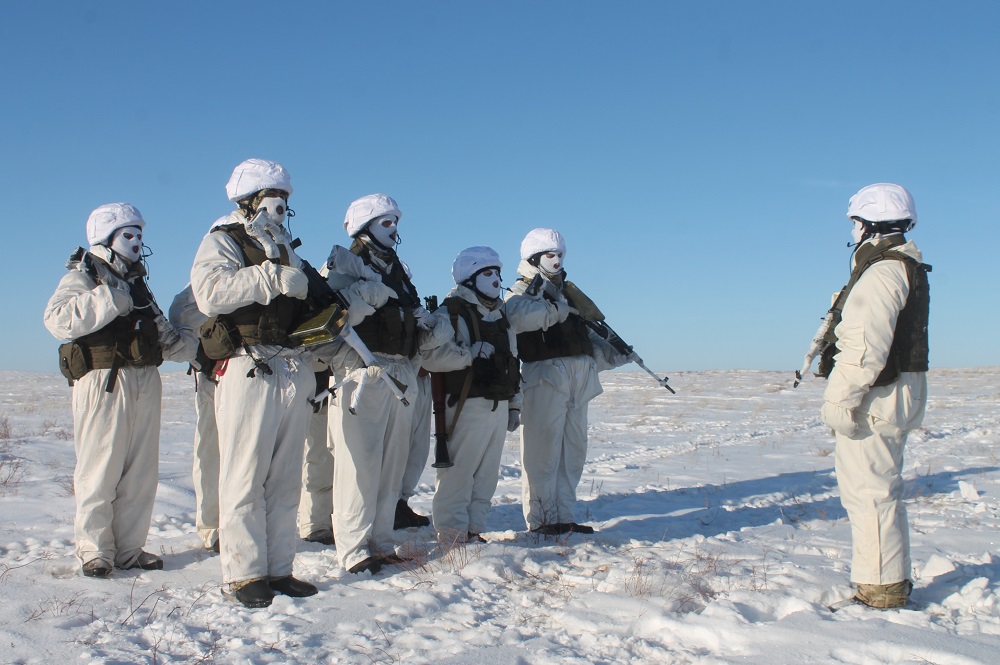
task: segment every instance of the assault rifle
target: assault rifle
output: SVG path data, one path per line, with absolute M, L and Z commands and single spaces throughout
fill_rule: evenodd
M 633 346 L 628 344 L 606 323 L 604 315 L 593 301 L 572 282 L 568 280 L 564 280 L 563 288 L 569 302 L 576 309 L 581 320 L 600 337 L 605 340 L 618 352 L 636 364 L 656 380 L 659 385 L 665 388 L 672 394 L 677 394 L 668 383 L 668 377 L 661 378 L 645 365 L 643 361 L 634 350 Z
M 826 337 L 828 332 L 834 323 L 835 313 L 832 308 L 827 313 L 813 338 L 809 348 L 805 354 L 803 364 L 800 369 L 795 371 L 795 379 L 793 383 L 793 388 L 797 388 L 800 384 L 803 378 L 810 368 L 814 359 L 825 354 L 830 344 Z M 823 363 L 821 360 L 820 364 L 822 368 Z
M 617 352 L 630 358 L 631 362 L 633 362 L 655 379 L 660 385 L 668 390 L 671 394 L 676 394 L 675 390 L 668 384 L 668 377 L 664 376 L 662 379 L 644 364 L 643 360 L 636 354 L 632 346 L 627 344 L 605 321 L 592 321 L 583 319 L 587 326 L 597 334 L 608 342 Z
M 307 298 L 322 310 L 312 315 L 290 335 L 306 347 L 333 340 L 337 335 L 357 353 L 365 367 L 379 366 L 381 364 L 349 324 L 347 320 L 348 303 L 339 292 L 332 289 L 326 279 L 314 268 L 306 260 L 302 259 L 302 269 L 308 279 L 308 291 Z M 407 386 L 384 370 L 380 375 L 396 398 L 406 407 L 410 402 L 404 397 Z M 326 391 L 316 396 L 315 401 L 320 401 L 328 395 L 332 394 L 348 380 L 346 378 Z M 302 244 L 298 238 L 290 243 L 293 250 Z M 321 324 L 319 329 L 310 326 Z
M 437 372 L 431 372 L 432 410 L 434 418 L 435 460 L 431 467 L 436 468 L 448 468 L 453 466 L 447 446 L 448 437 L 446 417 L 446 391 L 444 374 Z M 429 296 L 425 299 L 425 307 L 430 313 L 438 309 L 438 301 L 437 296 Z

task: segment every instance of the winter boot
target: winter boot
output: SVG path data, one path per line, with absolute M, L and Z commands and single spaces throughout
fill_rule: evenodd
M 531 530 L 532 532 L 547 536 L 563 535 L 571 531 L 571 525 L 567 523 L 556 523 L 554 524 L 545 524 Z
M 877 609 L 892 609 L 901 608 L 907 605 L 909 596 L 913 586 L 911 580 L 902 580 L 904 581 L 886 585 L 864 584 L 857 584 L 857 589 L 854 600 L 858 603 Z
M 288 576 L 270 580 L 269 584 L 271 589 L 275 592 L 291 597 L 306 597 L 314 595 L 318 592 L 317 586 L 295 578 L 290 575 Z
M 430 525 L 430 517 L 417 514 L 409 507 L 406 500 L 400 499 L 397 503 L 394 520 L 394 530 L 403 529 L 413 527 L 422 527 Z
M 138 568 L 144 570 L 163 570 L 163 562 L 161 558 L 148 552 L 141 550 L 135 561 L 129 565 L 125 566 L 119 566 L 119 568 L 129 570 Z
M 257 579 L 230 584 L 229 591 L 226 596 L 238 601 L 246 607 L 251 608 L 261 608 L 269 606 L 271 604 L 275 594 L 270 585 L 265 579 Z
M 481 534 L 474 532 L 469 531 L 467 534 L 467 543 L 486 543 L 487 541 Z
M 319 529 L 312 532 L 307 536 L 302 539 L 308 542 L 317 543 L 329 546 L 335 546 L 335 540 L 331 529 Z
M 574 522 L 569 524 L 571 532 L 585 534 L 591 534 L 595 533 L 594 527 L 586 525 L 582 525 Z
M 82 575 L 87 577 L 100 578 L 105 578 L 109 577 L 112 571 L 112 566 L 102 559 L 97 558 L 84 563 L 82 567 Z
M 353 574 L 357 574 L 368 571 L 373 575 L 381 571 L 381 563 L 375 557 L 369 556 L 360 562 L 350 567 L 347 571 Z

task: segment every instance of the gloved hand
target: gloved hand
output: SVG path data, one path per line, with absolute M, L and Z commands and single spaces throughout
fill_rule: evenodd
M 366 318 L 375 312 L 374 308 L 360 298 L 356 300 L 350 301 L 348 309 L 348 322 L 351 326 L 355 326 L 359 324 Z
M 130 294 L 127 288 L 123 290 L 106 284 L 102 286 L 109 290 L 113 306 L 119 316 L 124 316 L 130 313 L 133 308 L 133 302 Z
M 857 431 L 858 427 L 855 417 L 855 412 L 835 403 L 825 401 L 821 411 L 821 416 L 825 424 L 837 433 L 847 437 L 853 436 Z
M 397 293 L 392 289 L 380 281 L 376 281 L 358 280 L 345 289 L 347 299 L 352 305 L 358 301 L 366 303 L 374 309 L 380 308 L 391 298 L 398 298 Z
M 448 317 L 444 316 L 434 316 L 424 310 L 425 315 L 422 319 L 423 323 L 419 337 L 419 348 L 423 351 L 428 351 L 439 347 L 453 338 L 455 333 Z
M 291 266 L 284 266 L 276 262 L 268 261 L 260 266 L 262 270 L 276 289 L 281 293 L 293 298 L 304 299 L 308 292 L 308 279 L 303 271 Z
M 431 319 L 430 312 L 421 306 L 419 306 L 413 310 L 413 314 L 416 321 L 416 325 L 421 329 L 427 331 L 433 329 L 434 323 Z
M 484 341 L 477 341 L 470 346 L 470 352 L 473 358 L 488 358 L 493 356 L 495 352 L 494 346 L 488 342 Z
M 564 301 L 552 300 L 552 304 L 556 309 L 558 318 L 558 322 L 562 323 L 566 320 L 571 312 L 575 312 L 575 310 L 569 306 L 568 302 Z
M 508 414 L 507 431 L 512 432 L 516 431 L 520 425 L 520 411 L 517 409 L 509 409 Z
M 180 341 L 182 342 L 180 333 L 176 329 L 174 325 L 160 312 L 154 319 L 158 330 L 158 340 L 162 347 L 167 348 L 174 347 Z

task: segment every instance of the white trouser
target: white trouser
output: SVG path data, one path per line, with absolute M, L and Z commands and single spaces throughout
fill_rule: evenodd
M 212 548 L 218 539 L 219 517 L 219 482 L 220 464 L 219 443 L 215 409 L 216 384 L 198 372 L 197 377 L 197 389 L 195 402 L 196 426 L 194 441 L 193 480 L 196 503 L 196 525 L 198 533 L 205 547 Z
M 380 369 L 368 368 L 369 377 L 354 415 L 347 409 L 358 386 L 355 382 L 343 386 L 331 402 L 329 414 L 330 440 L 334 442 L 334 501 L 333 524 L 339 559 L 344 568 L 349 568 L 369 557 L 392 552 L 394 518 L 410 437 L 413 406 L 404 406 L 377 376 Z M 405 384 L 412 386 L 416 374 L 397 365 Z M 410 386 L 406 397 L 411 400 L 416 396 Z
M 449 456 L 455 466 L 437 469 L 436 491 L 433 500 L 433 523 L 443 543 L 464 542 L 467 532 L 480 533 L 486 530 L 486 519 L 497 484 L 499 467 L 503 451 L 508 416 L 507 401 L 500 401 L 494 410 L 494 399 L 468 398 L 462 410 L 452 438 L 448 443 Z M 447 407 L 447 420 L 450 425 L 454 417 L 455 407 Z
M 910 546 L 907 513 L 902 498 L 904 486 L 902 472 L 904 446 L 908 432 L 870 416 L 860 415 L 854 419 L 859 423 L 859 430 L 852 438 L 836 435 L 835 466 L 842 504 L 847 512 L 852 528 L 853 554 L 851 570 L 851 581 L 864 584 L 892 584 L 911 578 Z
M 587 416 L 589 402 L 599 391 L 593 359 L 587 355 L 533 363 L 546 371 L 544 380 L 527 381 L 534 368 L 526 368 L 521 417 L 522 500 L 525 520 L 530 530 L 543 525 L 574 522 L 577 486 L 581 478 L 587 455 Z
M 332 450 L 328 444 L 328 421 L 329 405 L 322 407 L 318 412 L 311 414 L 305 448 L 302 472 L 302 488 L 298 516 L 300 536 L 304 538 L 317 531 L 332 531 L 333 487 L 334 459 Z
M 158 480 L 159 437 L 162 387 L 158 369 L 154 366 L 120 368 L 113 392 L 105 392 L 110 369 L 93 370 L 75 382 L 72 397 L 76 456 L 77 460 L 74 477 L 74 491 L 76 502 L 75 534 L 77 556 L 85 563 L 96 558 L 123 568 L 134 563 L 147 539 Z
M 248 356 L 238 355 L 229 359 L 225 374 L 220 379 L 216 392 L 216 413 L 218 425 L 221 469 L 220 482 L 220 530 L 221 558 L 224 581 L 229 583 L 291 575 L 296 548 L 296 514 L 300 493 L 302 457 L 311 406 L 307 400 L 314 394 L 315 378 L 308 364 L 294 355 L 279 355 L 269 359 L 270 375 L 257 370 L 255 378 L 246 376 L 255 364 Z M 250 347 L 258 357 L 269 357 L 275 352 L 273 347 Z
M 430 447 L 432 412 L 431 380 L 429 374 L 418 378 L 416 395 L 412 405 L 413 411 L 410 444 L 405 469 L 403 474 L 400 498 L 408 501 L 415 493 L 416 487 L 427 463 Z

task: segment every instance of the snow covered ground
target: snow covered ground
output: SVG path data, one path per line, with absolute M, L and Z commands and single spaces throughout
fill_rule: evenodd
M 509 436 L 487 544 L 437 551 L 428 528 L 401 533 L 416 561 L 362 578 L 339 571 L 331 550 L 301 541 L 295 574 L 318 584 L 320 595 L 302 600 L 279 596 L 267 610 L 248 610 L 222 599 L 218 559 L 201 549 L 195 533 L 191 474 L 192 380 L 180 372 L 165 373 L 160 482 L 148 549 L 163 554 L 167 570 L 156 572 L 116 571 L 110 580 L 84 579 L 73 555 L 72 438 L 69 389 L 60 375 L 0 371 L 0 662 L 5 663 L 522 663 L 928 663 L 961 665 L 1000 662 L 1000 368 L 933 370 L 927 426 L 910 437 L 905 470 L 916 582 L 913 609 L 881 612 L 853 606 L 832 614 L 825 605 L 848 596 L 849 527 L 835 488 L 831 436 L 818 419 L 822 382 L 812 379 L 793 391 L 790 372 L 728 371 L 677 373 L 671 380 L 676 396 L 658 387 L 644 374 L 604 374 L 605 393 L 591 405 L 591 455 L 580 487 L 580 520 L 596 525 L 598 534 L 545 539 L 522 532 L 517 439 Z M 429 513 L 433 477 L 429 466 L 413 507 Z

